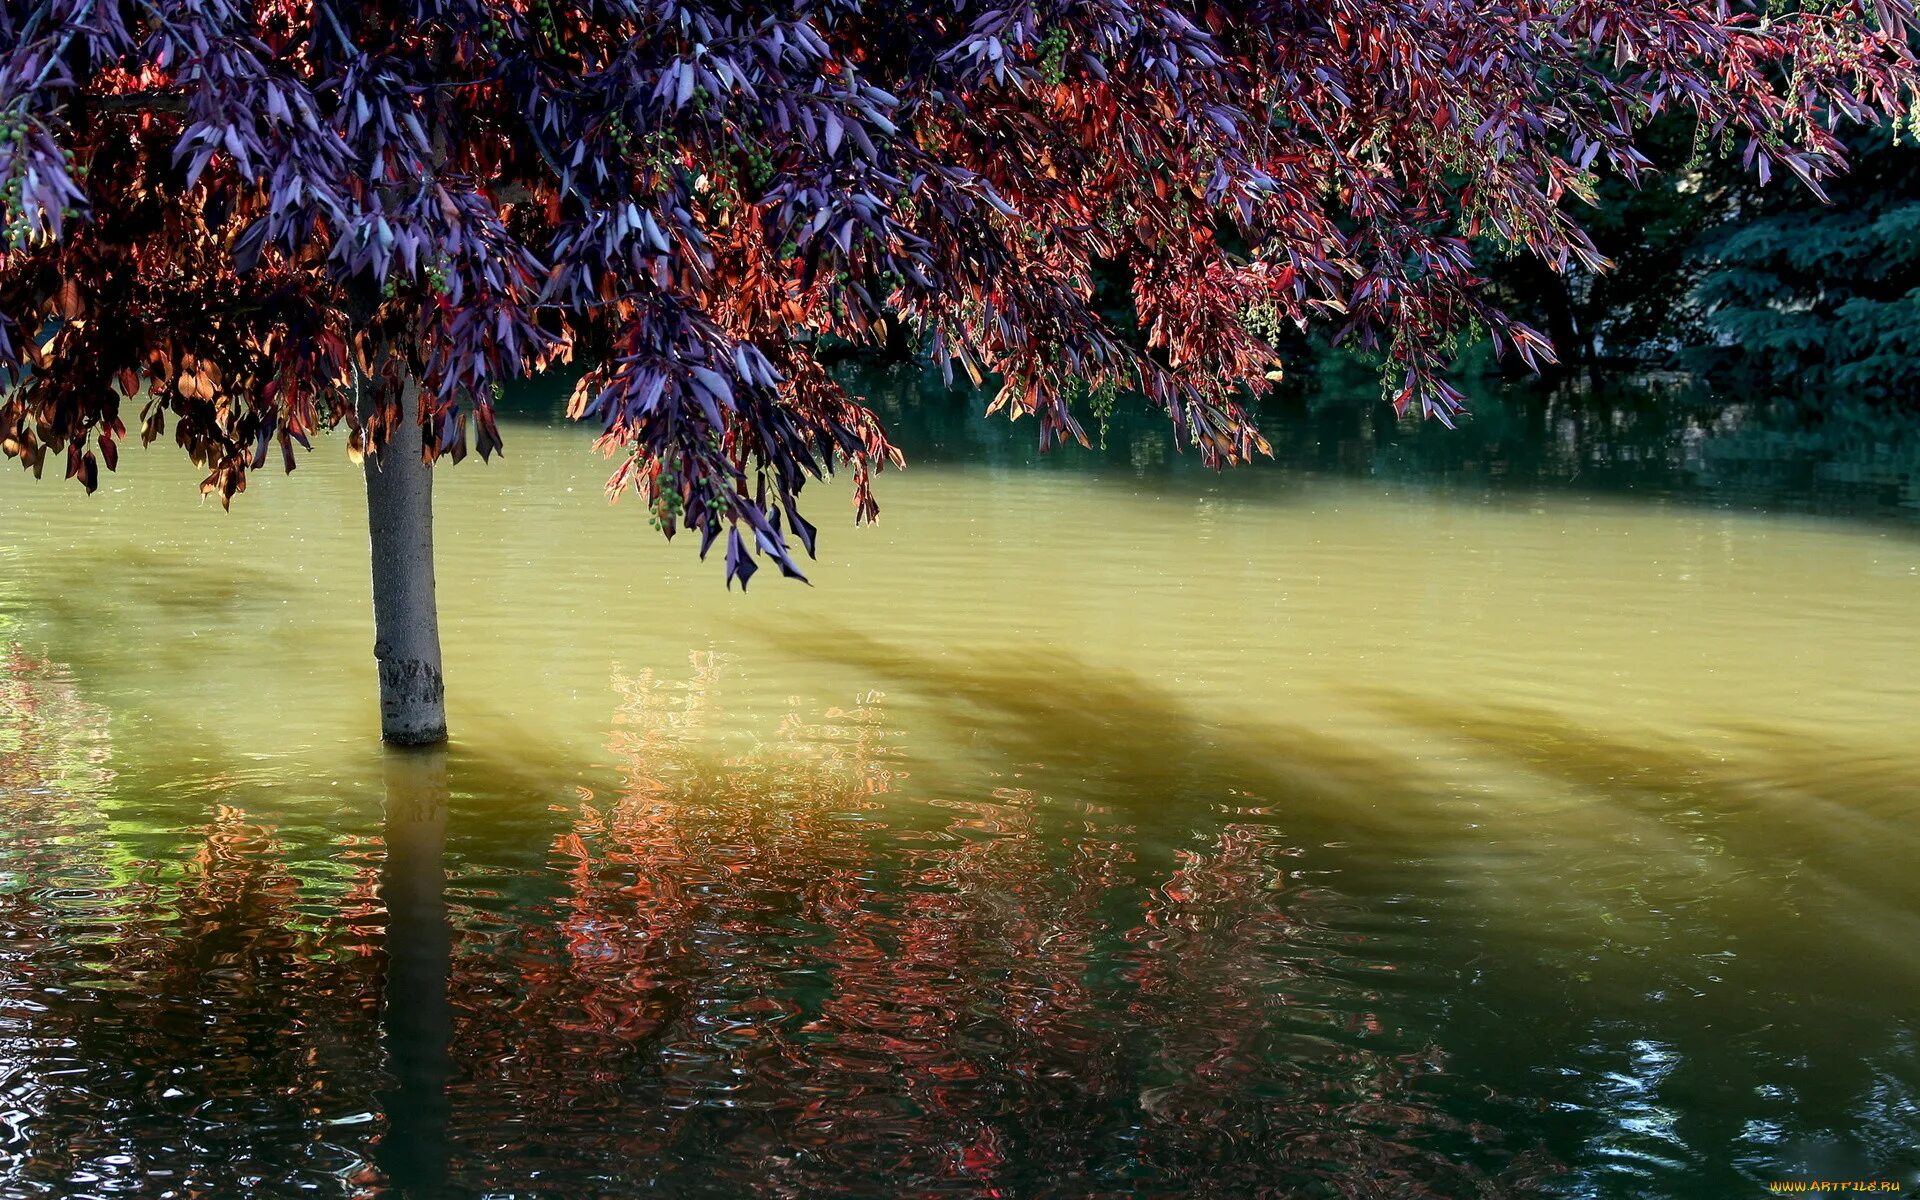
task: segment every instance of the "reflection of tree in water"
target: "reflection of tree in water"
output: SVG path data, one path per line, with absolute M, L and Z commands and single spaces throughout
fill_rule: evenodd
M 1179 854 L 1170 877 L 1143 870 L 1132 824 L 1100 811 L 1062 812 L 1020 787 L 917 806 L 898 790 L 903 762 L 879 695 L 811 722 L 792 715 L 775 738 L 751 752 L 717 759 L 701 751 L 719 664 L 701 655 L 684 689 L 643 678 L 618 681 L 625 700 L 612 745 L 623 766 L 622 794 L 588 805 L 555 846 L 569 885 L 546 919 L 521 923 L 508 955 L 459 955 L 454 973 L 462 1080 L 455 1089 L 456 1159 L 473 1189 L 510 1188 L 531 1166 L 680 1194 L 835 1192 L 1076 1194 L 1217 1188 L 1231 1195 L 1316 1185 L 1327 1195 L 1470 1194 L 1497 1184 L 1450 1155 L 1473 1133 L 1440 1114 L 1416 1084 L 1439 1060 L 1431 1046 L 1392 1054 L 1365 1047 L 1366 994 L 1305 980 L 1302 965 L 1318 952 L 1288 945 L 1323 924 L 1328 893 L 1288 883 L 1292 849 L 1266 824 L 1224 822 Z M 1308 1019 L 1275 1020 L 1287 1005 L 1312 1010 Z
M 1791 400 L 1720 395 L 1674 384 L 1596 388 L 1567 384 L 1551 390 L 1523 386 L 1474 389 L 1470 418 L 1457 431 L 1406 425 L 1377 400 L 1377 385 L 1369 381 L 1328 390 L 1327 401 L 1306 411 L 1272 411 L 1263 422 L 1282 464 L 1429 485 L 1438 481 L 1503 490 L 1574 489 L 1656 496 L 1723 506 L 1844 515 L 1909 517 L 1920 504 L 1920 446 L 1909 416 L 1842 399 L 1809 405 Z
M 329 848 L 351 866 L 344 898 L 301 884 L 311 855 L 242 813 L 216 808 L 163 863 L 114 858 L 102 715 L 52 671 L 16 655 L 0 688 L 0 800 L 8 824 L 0 918 L 0 1190 L 72 1192 L 90 1178 L 151 1192 L 473 1195 L 991 1194 L 1472 1195 L 1533 1190 L 1544 1143 L 1592 1184 L 1660 1192 L 1684 1176 L 1733 1187 L 1810 1160 L 1823 1123 L 1850 1120 L 1877 1162 L 1895 1162 L 1914 1094 L 1900 1016 L 1909 959 L 1848 953 L 1849 883 L 1885 903 L 1913 893 L 1863 847 L 1908 845 L 1843 831 L 1850 822 L 1893 831 L 1909 809 L 1914 763 L 1888 763 L 1756 731 L 1765 764 L 1486 705 L 1468 710 L 1383 692 L 1369 698 L 1401 728 L 1425 728 L 1596 799 L 1592 817 L 1518 812 L 1474 846 L 1434 780 L 1394 753 L 1279 724 L 1211 725 L 1148 682 L 1046 654 L 930 659 L 836 635 L 817 654 L 886 689 L 834 710 L 795 709 L 756 743 L 726 709 L 722 660 L 702 654 L 684 678 L 618 678 L 614 787 L 548 814 L 549 867 L 515 876 L 523 845 L 495 841 L 476 800 L 518 812 L 536 788 L 500 790 L 493 765 L 454 757 L 452 848 L 445 760 L 388 763 L 386 853 L 368 830 Z M 1759 869 L 1780 849 L 1744 811 L 1774 801 L 1797 860 L 1780 888 Z M 909 712 L 914 697 L 935 698 L 975 757 L 910 744 L 937 734 Z M 1785 945 L 1810 964 L 1807 980 L 1781 977 Z
M 114 841 L 98 812 L 102 718 L 55 676 L 14 665 L 1 714 L 10 732 L 0 771 L 13 830 L 3 911 L 6 1124 L 0 1138 L 8 1186 L 55 1195 L 83 1188 L 277 1195 L 301 1187 L 336 1194 L 627 1194 L 657 1182 L 667 1194 L 1148 1193 L 1210 1187 L 1239 1194 L 1319 1180 L 1328 1194 L 1467 1193 L 1492 1183 L 1444 1153 L 1463 1133 L 1417 1091 L 1436 1054 L 1372 1049 L 1367 993 L 1307 978 L 1337 899 L 1289 879 L 1293 851 L 1266 825 L 1225 821 L 1175 852 L 1171 871 L 1146 863 L 1132 817 L 1093 807 L 1068 812 L 1010 780 L 983 795 L 915 804 L 902 787 L 905 761 L 877 693 L 808 721 L 795 711 L 764 745 L 716 756 L 718 661 L 701 655 L 684 687 L 626 678 L 613 744 L 623 779 L 609 801 L 588 796 L 554 844 L 564 881 L 553 904 L 531 910 L 445 889 L 441 853 L 448 790 L 443 762 L 388 762 L 387 863 L 371 837 L 343 838 L 353 881 L 317 920 L 275 831 L 220 807 L 169 862 L 103 862 Z
M 0 1101 L 9 1117 L 0 1131 L 0 1178 L 13 1193 L 271 1194 L 322 1177 L 346 1183 L 368 1177 L 361 1143 L 375 1110 L 368 1081 L 376 1077 L 377 966 L 370 944 L 330 945 L 296 909 L 301 894 L 271 831 L 226 808 L 189 837 L 180 860 L 166 864 L 114 857 L 114 838 L 98 807 L 107 783 L 105 712 L 80 700 L 59 673 L 14 651 L 0 682 L 0 818 L 9 830 L 0 862 Z M 350 922 L 372 897 L 350 894 L 340 919 Z
M 1286 918 L 1285 934 L 1236 940 L 1218 929 L 1168 946 L 1174 1001 L 1161 1013 L 1128 996 L 1130 1016 L 1153 1039 L 1169 1029 L 1208 1039 L 1231 1028 L 1234 1007 L 1266 987 L 1283 995 L 1265 1011 L 1245 1091 L 1226 1107 L 1237 1120 L 1274 1111 L 1245 1101 L 1276 1091 L 1276 1082 L 1341 1064 L 1392 1061 L 1406 1070 L 1375 1086 L 1378 1096 L 1334 1108 L 1341 1120 L 1309 1135 L 1455 1148 L 1469 1161 L 1489 1161 L 1405 1097 L 1425 1096 L 1480 1137 L 1504 1130 L 1513 1150 L 1542 1144 L 1581 1173 L 1571 1187 L 1725 1194 L 1775 1177 L 1886 1177 L 1918 1167 L 1920 1040 L 1907 1001 L 1920 978 L 1920 955 L 1904 932 L 1920 905 L 1912 863 L 1920 762 L 1910 751 L 1772 728 L 1729 728 L 1720 739 L 1628 728 L 1611 732 L 1540 707 L 1368 691 L 1385 731 L 1408 729 L 1455 740 L 1462 754 L 1509 782 L 1490 795 L 1467 791 L 1386 745 L 1352 742 L 1250 712 L 1224 723 L 1139 677 L 1056 651 L 924 656 L 843 628 L 781 636 L 781 647 L 920 699 L 998 762 L 1047 763 L 1033 784 L 1104 807 L 1132 824 L 1131 848 L 1142 856 L 1206 827 L 1208 808 L 1227 810 L 1200 859 L 1223 871 L 1239 807 L 1268 814 L 1286 827 L 1285 846 L 1264 824 L 1251 844 L 1260 866 L 1290 860 L 1283 882 L 1293 895 L 1247 904 L 1256 884 L 1244 878 L 1228 893 L 1240 900 L 1231 929 L 1258 929 L 1260 919 Z M 1206 1059 L 1194 1053 L 1184 1078 L 1190 1088 L 1206 1077 Z M 1277 1092 L 1317 1103 L 1310 1084 L 1277 1084 Z M 1140 937 L 1130 912 L 1114 920 Z
M 1920 505 L 1920 443 L 1909 414 L 1847 397 L 1822 397 L 1818 402 L 1714 393 L 1667 378 L 1603 386 L 1567 381 L 1552 389 L 1466 378 L 1471 416 L 1456 429 L 1398 418 L 1382 399 L 1378 376 L 1370 370 L 1334 370 L 1317 377 L 1311 394 L 1269 397 L 1259 416 L 1278 465 L 1289 470 L 1501 492 L 1555 490 L 1617 492 L 1725 506 L 1866 516 L 1911 516 Z M 1172 450 L 1164 422 L 1138 405 L 1122 405 L 1093 447 L 1040 456 L 1030 431 L 989 415 L 972 394 L 951 392 L 935 375 L 897 370 L 870 373 L 858 382 L 912 462 L 1070 470 L 1090 468 L 1165 482 L 1177 476 L 1207 488 L 1258 486 L 1234 473 L 1220 477 Z
M 28 789 L 55 789 L 68 794 L 92 793 L 110 779 L 104 712 L 80 699 L 74 686 L 61 670 L 12 643 L 0 642 L 0 801 L 28 809 L 24 799 Z

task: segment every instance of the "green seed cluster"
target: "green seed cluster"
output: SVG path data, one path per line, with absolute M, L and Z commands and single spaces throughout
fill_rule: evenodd
M 447 272 L 448 264 L 444 259 L 428 263 L 421 278 L 430 296 L 443 297 L 449 292 Z M 395 274 L 389 274 L 382 290 L 383 299 L 392 300 L 398 296 L 401 283 L 400 277 Z
M 1117 404 L 1119 389 L 1111 380 L 1103 379 L 1091 385 L 1084 377 L 1075 375 L 1067 378 L 1061 389 L 1061 397 L 1069 406 L 1084 405 L 1099 426 L 1101 447 L 1106 447 L 1108 429 Z
M 1066 56 L 1071 44 L 1071 37 L 1065 29 L 1056 27 L 1048 32 L 1038 43 L 1038 68 L 1041 80 L 1052 87 L 1064 83 L 1066 76 Z
M 606 128 L 607 135 L 624 155 L 630 150 L 633 139 L 633 133 L 623 114 L 617 112 L 609 118 Z
M 11 248 L 28 244 L 47 234 L 45 215 L 29 212 L 26 201 L 24 173 L 12 172 L 0 186 L 0 248 Z M 24 111 L 14 109 L 0 113 L 0 142 L 9 145 L 15 157 L 24 154 L 30 119 Z M 63 146 L 62 153 L 68 173 L 75 178 L 85 179 L 85 167 L 76 168 L 72 150 Z M 79 216 L 79 210 L 69 205 L 62 208 L 60 217 L 71 221 Z
M 1252 305 L 1240 315 L 1240 324 L 1249 333 L 1270 344 L 1277 342 L 1284 334 L 1287 321 L 1279 306 L 1271 301 L 1261 301 Z
M 543 35 L 549 44 L 556 45 L 560 42 L 560 33 L 555 6 L 548 0 L 538 0 L 531 14 L 536 34 Z
M 660 470 L 655 480 L 653 501 L 649 524 L 657 530 L 678 524 L 684 516 L 685 501 L 678 487 L 679 479 L 673 459 L 667 459 L 662 462 Z
M 775 173 L 772 157 L 764 147 L 754 143 L 748 143 L 744 148 L 745 181 L 755 195 L 762 194 L 771 182 Z
M 680 163 L 678 148 L 672 135 L 665 130 L 654 130 L 641 137 L 632 151 L 637 160 L 637 165 L 650 193 L 657 196 L 665 192 L 674 185 Z

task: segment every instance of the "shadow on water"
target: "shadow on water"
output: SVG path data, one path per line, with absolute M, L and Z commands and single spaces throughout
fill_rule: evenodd
M 1444 1002 L 1414 1006 L 1456 1070 L 1562 1114 L 1551 1120 L 1516 1118 L 1588 1183 L 1616 1177 L 1680 1191 L 1742 1188 L 1802 1173 L 1886 1179 L 1920 1170 L 1920 1046 L 1904 1013 L 1920 977 L 1920 883 L 1912 871 L 1920 806 L 1920 758 L 1739 722 L 1686 739 L 1649 730 L 1610 733 L 1537 706 L 1464 703 L 1372 688 L 1355 694 L 1382 715 L 1382 739 L 1418 730 L 1448 740 L 1484 766 L 1537 780 L 1491 796 L 1454 782 L 1433 758 L 1404 759 L 1378 742 L 1354 743 L 1277 723 L 1203 721 L 1164 688 L 1051 650 L 928 657 L 841 629 L 814 637 L 780 634 L 786 648 L 865 672 L 943 709 L 990 760 L 1023 764 L 1024 784 L 1065 804 L 1123 813 L 1142 834 L 1183 832 L 1169 817 L 1202 798 L 1284 828 L 1301 876 L 1331 889 L 1400 986 L 1445 993 Z
M 1379 797 L 1431 791 L 1436 784 L 1416 764 L 1378 743 L 1357 743 L 1300 725 L 1277 722 L 1203 720 L 1173 694 L 1134 673 L 1097 666 L 1070 652 L 1051 648 L 986 649 L 937 658 L 845 628 L 815 624 L 802 631 L 751 625 L 765 642 L 797 656 L 907 689 L 908 695 L 946 710 L 953 733 L 980 748 L 990 760 L 1067 773 L 1081 793 L 1118 806 L 1131 818 L 1150 819 L 1157 813 L 1181 815 L 1180 799 L 1226 800 L 1234 794 L 1272 798 L 1287 813 L 1306 812 L 1350 830 L 1388 831 L 1376 819 Z
M 573 766 L 477 750 L 380 757 L 361 778 L 385 806 L 347 808 L 331 843 L 291 840 L 236 802 L 184 797 L 165 832 L 123 827 L 109 798 L 139 782 L 117 774 L 100 718 L 60 668 L 15 651 L 0 689 L 0 803 L 12 834 L 0 855 L 0 1178 L 19 1194 L 660 1195 L 1726 1195 L 1778 1176 L 1880 1178 L 1914 1168 L 1916 1049 L 1901 1000 L 1915 981 L 1911 953 L 1872 940 L 1913 903 L 1913 883 L 1872 865 L 1868 844 L 1905 855 L 1895 824 L 1913 763 L 1856 763 L 1849 750 L 1747 731 L 1752 750 L 1711 752 L 1514 707 L 1455 708 L 1385 691 L 1365 695 L 1397 729 L 1420 728 L 1540 782 L 1496 797 L 1462 786 L 1436 761 L 1278 721 L 1211 722 L 1152 682 L 1052 652 L 927 655 L 843 630 L 782 642 L 869 685 L 844 705 L 796 705 L 746 746 L 722 703 L 726 658 L 695 653 L 686 670 L 615 677 L 606 771 L 566 788 Z M 1821 842 L 1794 803 L 1863 823 Z
M 1477 1134 L 1421 1091 L 1440 1054 L 1413 1030 L 1382 1030 L 1368 991 L 1313 971 L 1338 957 L 1339 896 L 1290 881 L 1292 847 L 1259 825 L 1228 821 L 1193 833 L 1168 871 L 1141 867 L 1128 826 L 1081 812 L 1065 823 L 1018 788 L 910 802 L 899 748 L 879 698 L 788 721 L 752 753 L 714 757 L 699 747 L 719 660 L 700 655 L 688 680 L 625 679 L 611 749 L 620 781 L 554 818 L 539 887 L 512 894 L 484 844 L 447 838 L 447 811 L 512 802 L 482 783 L 486 764 L 434 756 L 384 759 L 385 836 L 345 831 L 332 853 L 350 866 L 320 916 L 291 868 L 296 849 L 232 806 L 179 833 L 173 855 L 114 862 L 116 835 L 98 803 L 111 779 L 43 786 L 85 713 L 62 683 L 9 695 L 8 726 L 30 731 L 4 759 L 10 822 L 4 926 L 8 1123 L 0 1137 L 4 1178 L 27 1194 L 333 1191 L 338 1194 L 684 1195 L 901 1193 L 1170 1194 L 1209 1185 L 1237 1192 L 1292 1178 L 1338 1196 L 1526 1190 L 1538 1167 L 1525 1153 L 1471 1151 Z

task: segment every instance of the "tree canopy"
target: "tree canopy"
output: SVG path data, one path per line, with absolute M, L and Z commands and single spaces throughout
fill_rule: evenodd
M 288 470 L 314 431 L 344 425 L 356 449 L 418 420 L 430 459 L 499 448 L 491 405 L 501 381 L 575 359 L 585 367 L 572 412 L 599 423 L 618 465 L 609 490 L 640 492 L 663 528 L 727 538 L 727 576 L 746 582 L 758 553 L 793 575 L 816 534 L 795 503 L 807 481 L 850 468 L 860 519 L 876 513 L 870 476 L 897 458 L 876 418 L 823 369 L 820 350 L 909 328 L 942 370 L 999 379 L 995 404 L 1036 418 L 1042 445 L 1084 437 L 1075 399 L 1116 390 L 1144 395 L 1210 463 L 1240 462 L 1266 448 L 1246 405 L 1276 371 L 1275 332 L 1318 319 L 1388 359 L 1395 403 L 1448 421 L 1463 401 L 1441 374 L 1451 343 L 1473 330 L 1530 364 L 1551 356 L 1546 338 L 1493 306 L 1474 261 L 1472 239 L 1490 237 L 1559 269 L 1604 265 L 1572 206 L 1607 172 L 1632 182 L 1653 166 L 1639 135 L 1661 113 L 1683 113 L 1704 138 L 1730 142 L 1757 180 L 1790 173 L 1817 191 L 1844 158 L 1837 130 L 1905 111 L 1915 82 L 1910 0 L 1811 0 L 1784 8 L 1723 0 L 976 0 L 743 4 L 706 0 L 36 0 L 0 10 L 0 176 L 6 219 L 0 285 L 0 442 L 36 472 L 54 454 L 90 489 L 133 423 L 147 442 L 171 430 L 224 501 L 278 448 Z M 1131 302 L 1126 323 L 1094 304 L 1095 276 L 1120 272 Z M 362 379 L 379 402 L 358 410 Z

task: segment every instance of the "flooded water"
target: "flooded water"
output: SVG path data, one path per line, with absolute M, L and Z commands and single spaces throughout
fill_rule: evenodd
M 1914 472 L 1872 446 L 1852 458 L 1727 415 L 1565 402 L 1491 402 L 1467 431 L 1396 432 L 1361 404 L 1273 414 L 1278 463 L 1218 477 L 1174 456 L 1151 426 L 1115 430 L 1104 448 L 1036 461 L 1026 436 L 901 379 L 880 386 L 915 465 L 883 480 L 877 529 L 834 519 L 844 488 L 814 500 L 822 552 L 810 588 L 762 577 L 747 596 L 599 491 L 608 467 L 532 398 L 501 462 L 453 467 L 440 481 L 439 566 L 454 748 L 401 756 L 378 748 L 360 482 L 337 443 L 218 509 L 174 450 L 130 453 L 97 494 L 0 474 L 0 1186 L 4 1196 L 1737 1196 L 1786 1180 L 1920 1181 L 1920 540 Z

